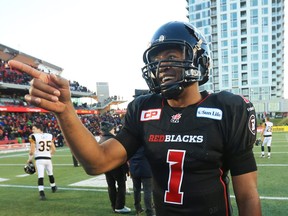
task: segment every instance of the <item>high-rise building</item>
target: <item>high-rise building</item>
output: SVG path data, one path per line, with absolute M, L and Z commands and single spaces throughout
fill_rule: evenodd
M 110 95 L 109 94 L 109 86 L 108 82 L 96 82 L 96 89 L 97 97 L 99 102 L 102 103 L 107 99 L 108 99 Z
M 187 6 L 189 22 L 198 28 L 205 36 L 210 45 L 212 57 L 212 67 L 210 80 L 203 88 L 215 92 L 226 90 L 234 93 L 243 95 L 252 101 L 270 100 L 284 97 L 284 0 L 200 0 L 187 0 Z

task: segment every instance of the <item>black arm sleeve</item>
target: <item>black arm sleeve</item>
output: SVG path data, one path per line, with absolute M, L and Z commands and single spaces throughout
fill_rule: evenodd
M 123 127 L 123 128 L 120 132 L 115 138 L 116 139 L 122 144 L 125 149 L 127 153 L 127 159 L 129 160 L 134 154 L 140 146 L 141 143 L 139 141 L 133 134 L 129 132 L 127 128 Z
M 123 127 L 118 135 L 115 137 L 124 147 L 126 149 L 128 160 L 132 157 L 137 150 L 142 144 L 141 133 L 141 125 L 139 121 L 140 117 L 139 112 L 139 107 L 141 103 L 141 99 L 140 101 L 139 98 L 134 100 L 128 104 L 127 111 L 125 116 L 124 123 Z
M 225 150 L 224 167 L 230 170 L 231 175 L 238 175 L 258 170 L 257 168 L 253 152 L 253 148 L 256 137 L 256 120 L 255 109 L 252 103 L 246 99 L 240 96 L 227 93 L 223 93 L 221 99 L 226 116 L 223 122 L 224 133 L 224 137 L 226 137 L 225 144 Z

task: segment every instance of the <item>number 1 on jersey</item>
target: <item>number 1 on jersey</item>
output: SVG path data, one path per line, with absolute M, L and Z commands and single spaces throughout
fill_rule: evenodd
M 168 186 L 168 190 L 165 191 L 164 202 L 169 203 L 178 204 L 182 204 L 183 202 L 183 192 L 180 192 L 183 176 L 183 166 L 185 155 L 185 151 L 181 150 L 175 150 L 171 149 L 168 151 L 167 158 L 167 163 L 169 163 L 169 173 Z

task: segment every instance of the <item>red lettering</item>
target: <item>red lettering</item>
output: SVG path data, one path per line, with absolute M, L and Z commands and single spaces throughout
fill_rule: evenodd
M 150 135 L 148 141 L 150 142 L 154 142 L 154 135 Z
M 160 135 L 159 142 L 164 142 L 165 138 L 165 136 L 164 135 Z
M 158 112 L 156 111 L 152 111 L 150 112 L 146 112 L 144 116 L 145 120 L 147 118 L 151 118 L 155 116 L 157 116 Z
M 157 142 L 159 141 L 160 136 L 159 135 L 155 135 L 155 137 L 154 141 Z
M 164 142 L 165 139 L 165 135 L 150 135 L 148 141 L 151 142 Z

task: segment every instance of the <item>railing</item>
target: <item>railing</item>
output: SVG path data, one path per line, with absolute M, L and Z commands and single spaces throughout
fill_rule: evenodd
M 18 140 L 16 139 L 14 140 L 0 140 L 0 145 L 7 144 L 13 144 L 17 143 L 18 145 Z
M 5 140 L 2 140 L 0 142 L 0 154 L 5 153 L 12 152 L 23 151 L 27 151 L 27 153 L 30 147 L 30 143 L 17 143 L 19 142 L 13 143 L 7 143 L 7 140 L 5 144 L 3 141 Z M 12 141 L 14 140 L 10 140 L 8 141 Z

